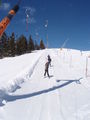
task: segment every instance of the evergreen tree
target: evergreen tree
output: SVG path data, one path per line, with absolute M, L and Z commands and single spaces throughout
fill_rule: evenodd
M 45 46 L 42 39 L 40 42 L 40 49 L 45 49 Z
M 7 43 L 7 39 L 5 39 L 3 45 L 3 56 L 8 56 L 8 50 Z
M 45 49 L 45 47 L 42 39 L 40 42 L 40 44 L 39 46 L 35 40 L 35 45 L 34 42 L 31 36 L 29 37 L 29 41 L 27 44 L 27 40 L 25 36 L 23 35 L 22 35 L 18 38 L 16 42 L 15 41 L 15 36 L 14 31 L 10 37 L 8 37 L 5 32 L 0 39 L 0 58 L 2 58 L 4 56 L 15 56 L 16 54 L 20 55 L 26 53 L 27 51 L 30 52 L 34 50 Z
M 5 31 L 0 39 L 0 56 L 7 56 L 7 41 L 8 37 L 6 33 L 5 34 Z
M 9 36 L 8 43 L 8 52 L 9 56 L 15 56 L 16 52 L 15 45 L 15 38 L 14 31 L 10 37 Z
M 35 48 L 33 40 L 31 36 L 29 38 L 28 50 L 31 52 L 31 51 L 35 50 Z
M 40 48 L 36 41 L 35 42 L 35 50 L 39 50 Z
M 27 40 L 25 36 L 23 35 L 21 35 L 17 41 L 16 44 L 17 50 L 17 54 L 20 54 L 18 55 L 26 53 L 27 49 Z

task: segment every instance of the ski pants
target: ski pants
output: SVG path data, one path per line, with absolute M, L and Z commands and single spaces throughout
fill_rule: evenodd
M 48 70 L 45 70 L 44 76 L 46 76 L 46 74 L 47 74 L 49 78 L 49 74 Z

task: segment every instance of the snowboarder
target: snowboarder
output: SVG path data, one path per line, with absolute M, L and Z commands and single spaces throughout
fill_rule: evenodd
M 49 74 L 48 70 L 49 66 L 49 62 L 46 62 L 45 65 L 45 71 L 44 75 L 45 77 L 47 72 L 48 77 L 50 77 Z
M 50 66 L 51 66 L 51 60 L 50 55 L 46 56 L 48 57 L 48 61 Z

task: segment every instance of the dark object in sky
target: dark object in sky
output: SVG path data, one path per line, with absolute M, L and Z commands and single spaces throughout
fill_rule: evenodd
M 9 24 L 11 20 L 13 17 L 14 15 L 15 17 L 15 15 L 19 9 L 19 5 L 18 4 L 16 5 L 10 10 L 8 14 L 0 23 L 0 37 L 1 37 L 3 33 Z

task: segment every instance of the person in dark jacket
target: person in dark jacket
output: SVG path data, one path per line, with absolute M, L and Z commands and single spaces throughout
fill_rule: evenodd
M 45 77 L 47 73 L 48 77 L 50 77 L 49 74 L 49 70 L 48 72 L 49 66 L 49 62 L 46 62 L 45 65 L 45 71 L 44 75 Z
M 51 60 L 50 55 L 46 56 L 48 57 L 48 61 L 50 66 L 51 66 Z

